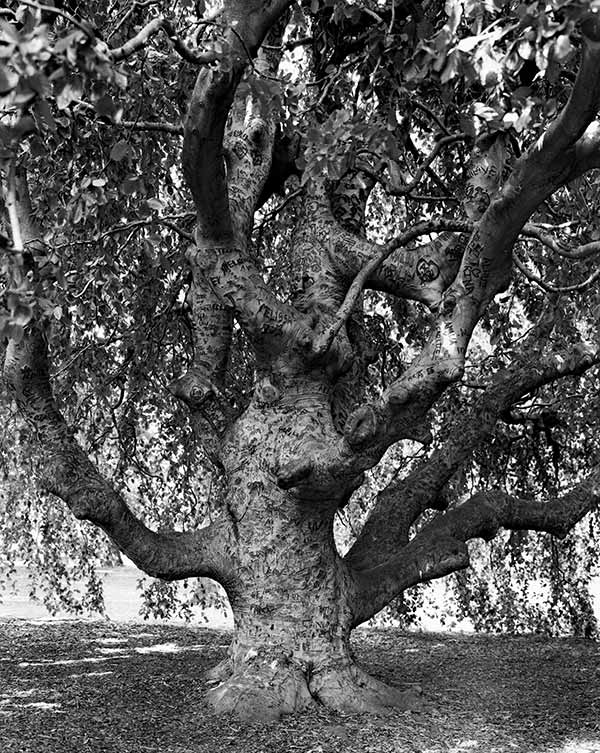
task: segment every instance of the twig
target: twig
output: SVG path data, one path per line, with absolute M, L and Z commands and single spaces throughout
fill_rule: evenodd
M 564 286 L 557 286 L 546 282 L 529 270 L 518 257 L 516 253 L 513 253 L 513 258 L 515 265 L 527 279 L 536 284 L 548 293 L 558 293 L 579 291 L 584 289 L 600 278 L 600 268 L 595 270 L 585 281 L 576 284 Z
M 524 226 L 522 234 L 527 237 L 535 238 L 552 251 L 565 258 L 579 260 L 589 258 L 600 253 L 600 241 L 591 242 L 581 245 L 574 249 L 566 249 L 563 244 L 558 241 L 552 236 L 545 232 L 538 226 L 529 223 Z
M 17 205 L 16 168 L 16 156 L 10 162 L 7 178 L 7 184 L 6 205 L 11 229 L 13 249 L 18 253 L 22 253 L 24 249 L 23 240 L 20 223 Z
M 143 130 L 168 133 L 176 135 L 183 135 L 183 126 L 180 124 L 174 124 L 154 121 L 108 120 L 104 117 L 97 122 L 106 125 L 129 128 L 131 130 Z M 72 100 L 82 108 L 89 111 L 97 112 L 95 107 L 91 104 L 82 100 Z
M 388 194 L 394 196 L 404 196 L 410 193 L 418 184 L 425 173 L 444 147 L 460 141 L 464 141 L 470 138 L 467 134 L 462 133 L 442 137 L 436 143 L 434 147 L 422 163 L 418 166 L 412 179 L 408 183 L 402 184 L 395 184 L 390 180 L 386 180 L 381 177 L 368 168 L 362 165 L 357 165 L 360 169 L 383 186 Z
M 274 209 L 263 216 L 261 223 L 262 224 L 266 222 L 274 217 L 289 203 L 295 198 L 303 193 L 304 188 L 303 186 L 288 194 L 282 202 Z
M 125 22 L 133 13 L 136 9 L 145 7 L 149 7 L 151 5 L 158 4 L 161 0 L 136 0 L 131 6 L 125 13 L 121 19 L 107 37 L 106 41 L 109 41 L 112 36 L 118 31 Z
M 64 18 L 81 30 L 87 37 L 93 40 L 97 38 L 94 33 L 92 23 L 85 24 L 67 12 L 57 7 L 46 5 L 36 2 L 33 0 L 19 0 L 20 3 L 38 10 L 55 14 Z

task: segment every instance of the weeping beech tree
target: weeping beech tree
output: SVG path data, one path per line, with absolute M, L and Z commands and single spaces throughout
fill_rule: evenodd
M 386 686 L 357 667 L 348 646 L 351 631 L 415 585 L 469 567 L 469 540 L 494 538 L 501 529 L 542 531 L 562 538 L 599 502 L 600 474 L 593 447 L 579 467 L 561 472 L 531 495 L 508 477 L 494 488 L 480 472 L 472 494 L 461 493 L 456 474 L 495 441 L 500 423 L 534 422 L 540 395 L 550 403 L 567 383 L 583 398 L 597 392 L 597 199 L 589 173 L 600 165 L 600 20 L 595 2 L 422 2 L 235 0 L 211 3 L 170 2 L 56 3 L 52 6 L 22 0 L 2 9 L 0 87 L 3 184 L 3 377 L 25 423 L 39 487 L 64 501 L 75 518 L 97 525 L 142 571 L 168 582 L 202 575 L 224 585 L 236 623 L 228 659 L 213 672 L 210 696 L 215 709 L 250 718 L 272 718 L 320 703 L 349 713 L 413 704 L 414 692 Z M 161 469 L 155 446 L 166 448 L 170 462 L 187 446 L 191 487 L 204 483 L 210 512 L 150 528 L 152 497 L 128 504 L 133 488 L 121 483 L 124 466 Z M 423 450 L 382 489 L 351 546 L 343 557 L 334 544 L 333 523 L 391 448 L 414 447 Z M 116 436 L 123 451 L 116 466 L 97 454 L 99 433 Z M 174 489 L 171 510 L 182 503 Z

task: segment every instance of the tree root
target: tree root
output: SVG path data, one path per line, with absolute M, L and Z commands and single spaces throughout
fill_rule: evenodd
M 304 710 L 315 703 L 309 691 L 306 676 L 301 667 L 284 660 L 275 660 L 270 663 L 259 663 L 248 666 L 241 671 L 236 671 L 226 680 L 209 691 L 209 702 L 218 713 L 231 712 L 244 721 L 275 721 L 284 715 Z
M 216 712 L 233 714 L 243 721 L 268 722 L 277 720 L 283 715 L 303 711 L 316 703 L 344 713 L 368 713 L 381 714 L 396 710 L 418 710 L 422 706 L 421 691 L 418 686 L 403 690 L 385 684 L 370 676 L 353 663 L 345 660 L 311 671 L 287 657 L 278 658 L 269 662 L 263 657 L 258 657 L 231 673 L 231 660 L 226 659 L 209 672 L 209 682 L 221 682 L 209 690 L 209 701 Z
M 369 675 L 354 664 L 347 662 L 340 666 L 329 666 L 314 673 L 309 684 L 311 693 L 324 705 L 344 713 L 388 713 L 394 710 L 419 710 L 422 706 L 422 691 L 418 685 L 405 690 L 390 686 Z

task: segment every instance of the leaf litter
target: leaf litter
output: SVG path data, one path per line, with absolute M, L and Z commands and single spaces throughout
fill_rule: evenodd
M 600 753 L 600 644 L 584 639 L 551 639 L 539 636 L 508 636 L 408 633 L 393 628 L 356 631 L 353 646 L 358 659 L 365 669 L 383 681 L 402 686 L 419 684 L 424 690 L 421 712 L 397 712 L 387 716 L 343 715 L 318 707 L 306 714 L 287 717 L 272 725 L 244 724 L 226 715 L 215 716 L 206 703 L 206 672 L 225 656 L 229 634 L 205 628 L 153 625 L 126 624 L 97 621 L 64 621 L 33 624 L 23 620 L 0 621 L 0 750 L 4 753 L 275 753 L 545 753 Z M 110 645 L 119 646 L 119 652 L 105 653 Z

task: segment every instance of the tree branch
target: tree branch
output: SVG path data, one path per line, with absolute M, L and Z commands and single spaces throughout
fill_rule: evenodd
M 461 141 L 466 141 L 470 139 L 469 135 L 461 133 L 462 134 L 452 134 L 441 137 L 436 142 L 432 150 L 418 166 L 411 180 L 405 184 L 391 178 L 387 179 L 376 173 L 371 170 L 368 165 L 361 163 L 358 166 L 361 170 L 384 188 L 385 192 L 392 196 L 404 196 L 411 193 L 418 185 L 431 165 L 443 150 L 446 147 Z
M 38 475 L 42 487 L 63 499 L 78 519 L 87 520 L 102 528 L 122 551 L 148 574 L 167 579 L 205 575 L 220 580 L 226 578 L 231 566 L 227 552 L 231 531 L 224 520 L 198 531 L 156 533 L 147 528 L 131 511 L 117 492 L 101 475 L 77 443 L 55 401 L 50 383 L 46 335 L 40 324 L 33 319 L 26 327 L 20 340 L 9 339 L 5 354 L 3 375 L 22 415 L 29 426 L 39 454 Z M 25 172 L 21 171 L 13 180 L 15 203 L 13 212 L 16 219 L 13 231 L 19 226 L 24 246 L 42 235 L 42 231 L 33 224 L 31 207 Z M 31 288 L 37 271 L 32 265 L 31 272 L 25 279 Z
M 139 567 L 150 575 L 170 580 L 192 576 L 206 576 L 221 580 L 226 576 L 230 565 L 225 554 L 229 531 L 222 521 L 200 530 L 189 532 L 152 532 L 132 513 L 118 493 L 105 481 L 77 443 L 58 409 L 50 387 L 47 363 L 47 348 L 45 338 L 38 325 L 32 325 L 19 343 L 10 340 L 6 355 L 4 374 L 21 413 L 28 423 L 35 438 L 40 457 L 38 475 L 41 486 L 64 500 L 76 518 L 89 521 L 102 528 L 120 549 Z
M 595 270 L 582 282 L 564 286 L 559 286 L 548 283 L 528 269 L 525 264 L 521 261 L 516 253 L 513 253 L 514 264 L 524 276 L 532 282 L 536 284 L 545 291 L 552 294 L 579 291 L 587 288 L 600 278 L 600 269 Z M 597 245 L 595 244 L 587 244 L 590 245 Z
M 521 236 L 532 238 L 537 240 L 556 254 L 564 258 L 575 260 L 587 259 L 600 253 L 600 241 L 595 241 L 580 245 L 571 249 L 564 244 L 557 241 L 555 237 L 544 231 L 544 229 L 534 224 L 528 223 L 524 226 Z
M 474 449 L 489 440 L 499 419 L 526 394 L 563 378 L 582 375 L 600 363 L 600 353 L 591 352 L 579 346 L 568 353 L 530 356 L 539 332 L 535 330 L 523 343 L 520 356 L 510 367 L 496 375 L 469 410 L 462 409 L 443 444 L 424 460 L 406 477 L 389 485 L 378 494 L 377 501 L 356 541 L 346 556 L 350 565 L 359 570 L 380 565 L 395 554 L 407 542 L 408 528 L 428 508 L 441 509 L 445 508 L 444 488 L 454 474 L 471 455 Z
M 563 539 L 571 528 L 600 503 L 600 466 L 596 466 L 588 478 L 561 497 L 554 497 L 544 502 L 516 497 L 501 491 L 480 492 L 463 504 L 437 517 L 420 531 L 400 553 L 383 565 L 359 573 L 356 577 L 356 590 L 353 601 L 356 625 L 364 621 L 381 609 L 396 595 L 412 585 L 441 577 L 469 565 L 469 558 L 465 542 L 476 537 L 488 541 L 495 537 L 501 528 L 512 530 L 534 530 L 549 533 Z
M 132 38 L 118 48 L 109 49 L 108 53 L 114 62 L 119 62 L 145 48 L 148 41 L 160 31 L 164 31 L 176 52 L 185 60 L 195 65 L 204 65 L 217 62 L 222 57 L 222 53 L 218 53 L 214 50 L 209 50 L 202 52 L 193 51 L 184 43 L 178 35 L 174 25 L 171 21 L 161 16 L 149 22 Z
M 472 223 L 442 219 L 428 221 L 419 223 L 378 249 L 377 253 L 365 265 L 358 273 L 352 282 L 341 305 L 336 314 L 334 320 L 320 336 L 315 343 L 314 350 L 317 355 L 323 355 L 330 348 L 333 341 L 350 316 L 367 282 L 386 259 L 397 250 L 406 246 L 420 236 L 445 231 L 464 233 L 470 232 L 472 228 Z

